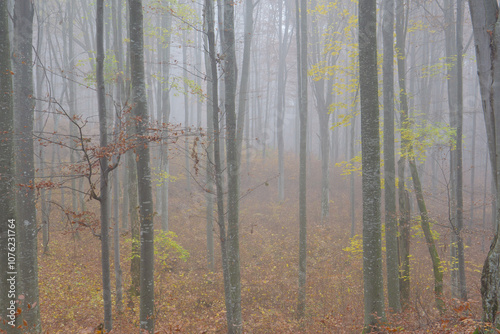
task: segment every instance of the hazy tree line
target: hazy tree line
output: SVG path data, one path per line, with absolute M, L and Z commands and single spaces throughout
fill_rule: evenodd
M 483 233 L 483 248 L 496 232 L 481 275 L 484 320 L 498 325 L 497 315 L 499 270 L 498 215 L 498 152 L 496 131 L 497 81 L 498 5 L 496 1 L 400 1 L 247 0 L 236 4 L 229 0 L 194 2 L 154 0 L 53 0 L 47 1 L 13 0 L 0 2 L 0 162 L 1 308 L 8 309 L 8 219 L 16 219 L 17 296 L 16 323 L 24 332 L 41 333 L 38 288 L 38 237 L 44 254 L 50 253 L 50 235 L 55 224 L 65 225 L 76 241 L 82 231 L 89 231 L 101 240 L 104 329 L 111 330 L 113 309 L 123 310 L 123 293 L 140 294 L 140 326 L 148 332 L 154 332 L 154 223 L 157 219 L 163 231 L 169 231 L 169 162 L 173 154 L 184 154 L 183 174 L 188 192 L 203 191 L 206 202 L 207 270 L 219 270 L 215 267 L 216 245 L 220 244 L 228 333 L 243 333 L 239 241 L 241 178 L 253 158 L 277 159 L 276 180 L 256 180 L 278 189 L 276 203 L 288 199 L 286 168 L 287 156 L 297 154 L 299 163 L 298 248 L 299 252 L 297 318 L 306 318 L 307 206 L 317 209 L 320 224 L 330 224 L 337 208 L 330 196 L 339 189 L 328 186 L 334 166 L 349 178 L 348 186 L 352 237 L 362 231 L 366 331 L 377 327 L 387 309 L 396 313 L 410 306 L 410 218 L 417 214 L 432 263 L 436 306 L 442 312 L 444 304 L 442 261 L 451 261 L 453 267 L 450 284 L 452 297 L 467 301 L 465 268 L 467 233 Z M 435 221 L 427 208 L 438 205 L 449 208 L 445 223 L 450 232 L 450 255 L 446 260 L 439 257 L 432 228 Z M 133 254 L 130 268 L 120 268 L 120 230 L 130 230 Z M 321 160 L 321 188 L 307 188 L 308 162 L 317 157 Z M 321 203 L 306 203 L 308 191 L 321 193 Z M 116 295 L 112 295 L 110 260 L 114 257 Z M 131 270 L 131 287 L 123 287 L 122 270 Z M 99 202 L 98 217 L 88 209 L 92 200 Z M 388 306 L 384 302 L 384 270 L 387 274 Z M 20 332 L 5 324 L 0 327 L 10 333 Z M 356 207 L 362 207 L 364 217 L 355 217 Z M 384 240 L 386 248 L 385 270 L 382 262 Z M 354 198 L 361 191 L 362 206 Z M 361 179 L 362 189 L 356 189 L 356 179 Z

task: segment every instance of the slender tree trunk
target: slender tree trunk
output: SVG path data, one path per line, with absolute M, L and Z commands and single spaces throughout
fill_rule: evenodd
M 307 13 L 307 0 L 300 0 L 300 13 L 297 9 L 297 53 L 298 75 L 300 132 L 299 159 L 299 263 L 298 296 L 297 315 L 299 319 L 304 318 L 306 309 L 306 283 L 307 237 L 307 205 L 306 201 L 307 197 L 307 171 L 306 167 L 307 157 L 308 102 L 307 75 L 307 48 L 308 44 Z M 295 1 L 298 9 L 299 0 Z
M 204 45 L 205 49 L 210 51 L 205 53 L 205 64 L 207 75 L 207 150 L 206 173 L 206 199 L 207 203 L 206 210 L 207 257 L 207 263 L 208 269 L 211 273 L 215 270 L 214 247 L 214 237 L 213 233 L 214 227 L 213 225 L 214 221 L 214 166 L 215 162 L 214 157 L 214 114 L 214 92 L 213 83 L 216 79 L 212 70 L 212 60 L 210 52 L 211 45 L 209 44 L 208 35 L 204 39 Z M 213 30 L 213 21 L 210 24 L 208 21 L 209 12 L 213 16 L 213 8 L 211 4 L 205 4 L 204 15 L 204 30 L 209 33 L 208 29 L 211 24 Z M 209 18 L 213 20 L 213 17 Z
M 277 88 L 277 115 L 276 128 L 278 152 L 278 198 L 280 202 L 283 202 L 285 198 L 285 189 L 284 185 L 285 181 L 284 172 L 284 138 L 283 134 L 285 111 L 285 96 L 286 76 L 285 72 L 286 66 L 286 57 L 288 49 L 289 21 L 287 14 L 283 23 L 283 0 L 279 0 L 278 3 L 279 18 L 278 23 L 278 34 L 279 50 Z M 289 13 L 287 9 L 285 13 Z
M 32 2 L 28 0 L 16 0 L 14 7 L 14 33 L 13 62 L 15 74 L 13 78 L 14 88 L 15 134 L 17 138 L 16 142 L 16 184 L 24 185 L 18 192 L 16 197 L 17 213 L 18 243 L 17 248 L 19 252 L 17 262 L 19 266 L 18 295 L 25 295 L 20 306 L 23 311 L 19 318 L 27 322 L 29 326 L 25 333 L 40 333 L 41 329 L 38 284 L 36 211 L 35 202 L 35 190 L 33 186 L 35 181 L 33 128 L 34 120 L 33 81 L 32 58 L 33 18 L 34 11 Z
M 398 165 L 398 191 L 400 219 L 399 224 L 401 233 L 400 242 L 400 261 L 402 268 L 400 283 L 401 304 L 403 309 L 409 307 L 410 287 L 410 256 L 409 252 L 410 248 L 409 242 L 410 218 L 410 206 L 406 205 L 405 182 L 405 169 L 408 152 L 408 148 L 410 144 L 405 138 L 403 133 L 401 133 L 401 156 Z M 406 40 L 404 5 L 404 1 L 396 1 L 396 36 L 397 58 L 400 105 L 402 112 L 400 118 L 400 127 L 403 129 L 408 129 L 408 107 L 406 85 L 406 64 L 405 60 Z
M 141 242 L 140 271 L 140 328 L 149 333 L 154 333 L 154 246 L 153 215 L 154 215 L 152 194 L 149 144 L 146 137 L 149 118 L 146 97 L 144 67 L 143 23 L 142 0 L 129 0 L 130 12 L 130 48 L 132 92 L 133 113 L 138 120 L 136 130 L 138 138 L 138 145 L 136 149 L 136 160 L 141 228 L 140 238 Z
M 122 111 L 123 91 L 123 78 L 121 74 L 123 70 L 123 65 L 121 43 L 121 5 L 119 5 L 121 0 L 112 0 L 112 14 L 113 36 L 113 47 L 119 73 L 116 82 L 117 106 L 114 115 L 115 131 L 114 140 L 118 141 L 119 134 L 122 130 L 121 125 L 121 120 L 119 117 Z M 120 262 L 120 240 L 119 197 L 120 199 L 119 192 L 120 185 L 119 178 L 119 170 L 117 167 L 112 175 L 113 181 L 114 215 L 114 259 L 115 279 L 116 291 L 115 304 L 118 312 L 121 313 L 123 309 L 123 291 L 122 270 Z M 118 163 L 115 158 L 114 164 Z
M 218 217 L 217 221 L 219 228 L 219 233 L 221 249 L 224 284 L 226 315 L 228 331 L 230 334 L 234 333 L 230 280 L 228 260 L 228 245 L 225 221 L 223 183 L 222 177 L 221 146 L 219 143 L 221 137 L 220 132 L 219 115 L 220 111 L 218 105 L 218 75 L 213 75 L 211 80 L 212 92 L 212 105 L 213 113 L 212 125 L 214 130 L 213 134 L 214 144 L 214 159 L 215 181 L 217 204 L 217 211 Z M 211 73 L 217 73 L 217 61 L 215 47 L 214 20 L 214 14 L 211 0 L 205 0 L 205 12 L 207 24 L 207 34 L 209 50 Z
M 436 304 L 438 308 L 441 312 L 444 311 L 443 292 L 443 274 L 440 260 L 430 226 L 430 221 L 428 214 L 418 173 L 414 157 L 409 160 L 409 165 L 414 187 L 416 197 L 420 213 L 421 221 L 421 225 L 432 261 L 433 266 L 434 280 L 435 287 L 434 288 Z
M 183 63 L 184 91 L 184 102 L 185 122 L 184 126 L 188 132 L 189 124 L 189 98 L 187 81 L 188 77 L 188 73 L 187 68 L 188 64 L 187 53 L 187 44 L 186 46 L 187 37 L 186 30 L 183 30 L 182 37 L 183 35 L 183 42 L 182 53 Z M 190 182 L 191 184 L 190 165 L 189 138 L 189 136 L 184 136 L 184 140 L 185 148 L 184 146 L 185 154 L 186 184 L 186 188 L 189 193 L 191 190 Z
M 382 251 L 381 218 L 380 208 L 381 202 L 380 175 L 379 119 L 378 96 L 377 53 L 376 28 L 376 0 L 360 0 L 359 5 L 359 58 L 361 117 L 362 153 L 363 218 L 363 266 L 365 313 L 365 331 L 369 332 L 377 328 L 379 321 L 385 319 L 382 266 Z
M 104 155 L 99 158 L 101 171 L 100 190 L 100 195 L 99 199 L 100 203 L 101 235 L 101 253 L 103 294 L 104 308 L 104 329 L 108 332 L 112 330 L 112 308 L 111 295 L 110 272 L 110 259 L 109 232 L 110 227 L 109 222 L 110 218 L 109 177 L 108 157 Z M 105 61 L 103 36 L 104 32 L 103 11 L 104 7 L 103 0 L 97 0 L 96 5 L 96 35 L 97 49 L 96 62 L 97 96 L 99 117 L 100 143 L 101 148 L 106 148 L 108 144 L 107 141 L 107 120 L 105 100 L 104 67 L 104 59 Z
M 170 70 L 171 40 L 172 32 L 172 16 L 167 7 L 163 14 L 161 23 L 166 32 L 162 55 L 162 68 L 163 82 L 161 92 L 161 101 L 163 113 L 163 126 L 166 126 L 162 131 L 161 164 L 161 170 L 169 175 L 169 157 L 168 153 L 169 149 L 168 140 L 168 127 L 170 115 L 170 88 L 169 86 Z M 161 207 L 162 231 L 169 231 L 169 213 L 168 209 L 169 187 L 170 178 L 164 180 L 161 186 Z
M 457 180 L 456 184 L 457 188 L 457 214 L 456 212 L 457 219 L 455 229 L 457 240 L 458 274 L 458 289 L 460 300 L 467 301 L 467 291 L 465 271 L 465 265 L 464 246 L 462 233 L 463 225 L 463 161 L 462 157 L 463 115 L 463 35 L 463 0 L 457 0 L 457 26 L 456 33 L 457 55 L 457 134 L 456 138 L 457 164 Z
M 228 332 L 237 334 L 242 333 L 241 302 L 240 260 L 239 247 L 239 190 L 240 164 L 236 133 L 237 132 L 235 100 L 236 96 L 237 73 L 235 49 L 234 18 L 234 3 L 230 0 L 224 0 L 224 41 L 223 48 L 225 52 L 224 64 L 225 86 L 226 139 L 227 155 L 228 191 L 228 219 L 227 242 L 227 258 L 229 270 L 231 309 L 232 322 Z
M 385 217 L 387 260 L 387 286 L 389 307 L 394 312 L 399 312 L 401 309 L 399 283 L 399 272 L 398 245 L 397 236 L 398 232 L 396 207 L 395 156 L 394 133 L 394 23 L 394 0 L 385 0 L 383 4 L 383 46 L 384 50 L 383 67 L 383 83 L 384 87 L 383 91 L 384 119 L 384 166 L 385 188 L 384 194 L 385 198 Z

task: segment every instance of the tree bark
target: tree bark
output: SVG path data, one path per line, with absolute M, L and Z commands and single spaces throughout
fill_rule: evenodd
M 306 307 L 306 288 L 307 242 L 307 165 L 307 156 L 308 102 L 307 71 L 307 48 L 308 44 L 307 13 L 307 0 L 300 0 L 300 12 L 297 13 L 297 50 L 298 75 L 300 132 L 299 135 L 300 139 L 299 150 L 299 263 L 298 296 L 297 314 L 299 319 L 304 318 Z M 299 1 L 296 0 L 297 9 Z
M 235 49 L 234 18 L 234 4 L 232 0 L 224 0 L 224 42 L 223 46 L 225 51 L 224 66 L 225 88 L 226 137 L 227 157 L 228 189 L 228 211 L 227 250 L 230 286 L 231 310 L 232 323 L 230 325 L 229 332 L 238 334 L 242 332 L 241 303 L 240 263 L 239 244 L 239 190 L 240 164 L 236 133 L 237 132 L 235 99 L 236 97 L 237 73 Z
M 399 312 L 401 309 L 400 299 L 399 278 L 398 242 L 397 237 L 398 231 L 396 205 L 395 158 L 394 131 L 394 40 L 394 0 L 385 0 L 383 4 L 383 86 L 384 124 L 384 165 L 385 189 L 384 193 L 385 201 L 385 217 L 387 260 L 387 282 L 388 300 L 389 308 L 394 312 Z
M 15 210 L 14 173 L 14 123 L 12 71 L 8 21 L 9 23 L 7 0 L 0 3 L 0 191 L 2 195 L 0 199 L 0 266 L 2 269 L 0 276 L 0 293 L 2 297 L 0 300 L 0 330 L 4 330 L 9 334 L 17 331 L 10 324 L 5 323 L 16 319 L 6 317 L 10 314 L 8 308 L 11 307 L 11 303 L 16 301 L 18 295 L 13 295 L 9 296 L 10 285 L 8 272 L 16 272 L 15 266 L 9 269 L 8 252 L 16 253 L 8 248 L 10 242 L 19 240 L 11 234 L 16 232 L 15 226 L 16 216 Z M 9 220 L 14 220 L 14 225 L 9 226 Z M 9 240 L 9 237 L 15 238 Z
M 402 276 L 400 279 L 400 289 L 401 305 L 403 309 L 409 307 L 410 289 L 410 256 L 409 252 L 410 248 L 409 242 L 410 242 L 409 234 L 410 224 L 410 206 L 406 205 L 405 180 L 405 169 L 408 153 L 408 148 L 410 144 L 405 137 L 403 132 L 401 132 L 401 156 L 398 165 L 398 189 L 399 211 L 399 224 L 401 233 L 400 244 L 401 253 L 400 254 L 400 261 L 402 268 Z M 405 16 L 404 9 L 404 1 L 396 1 L 396 37 L 397 59 L 400 106 L 402 111 L 400 119 L 400 126 L 404 131 L 408 131 L 408 107 L 406 85 L 406 63 L 405 59 L 406 41 Z
M 141 230 L 140 236 L 141 244 L 140 267 L 140 328 L 149 333 L 154 333 L 154 242 L 153 219 L 154 215 L 152 193 L 149 144 L 146 137 L 149 119 L 146 95 L 144 65 L 143 23 L 142 0 L 129 0 L 130 14 L 130 57 L 132 92 L 133 113 L 137 120 L 136 130 L 137 136 L 136 159 Z
M 380 319 L 385 319 L 382 266 L 381 205 L 380 170 L 379 124 L 377 58 L 376 21 L 376 0 L 360 0 L 359 5 L 359 58 L 361 117 L 362 151 L 362 182 L 363 204 L 363 275 L 364 279 L 365 331 L 369 332 L 377 329 Z
M 22 314 L 19 318 L 25 320 L 28 324 L 27 333 L 41 333 L 38 284 L 37 239 L 35 196 L 34 186 L 35 180 L 33 128 L 34 120 L 33 82 L 32 57 L 33 22 L 34 9 L 32 1 L 26 0 L 17 0 L 14 5 L 14 45 L 13 49 L 14 73 L 13 81 L 14 85 L 14 104 L 15 118 L 14 122 L 16 139 L 16 183 L 22 185 L 16 196 L 17 213 L 18 243 L 19 286 L 18 295 L 24 295 L 21 305 Z
M 109 181 L 109 170 L 107 157 L 104 153 L 99 159 L 101 172 L 100 189 L 100 209 L 101 231 L 101 253 L 102 275 L 104 310 L 104 329 L 108 332 L 112 330 L 112 311 L 110 273 L 110 256 L 109 233 L 110 226 L 109 223 L 110 214 Z M 97 46 L 96 63 L 96 77 L 98 110 L 99 114 L 100 144 L 102 149 L 106 148 L 108 144 L 107 139 L 107 120 L 105 100 L 104 67 L 104 44 L 103 37 L 104 33 L 103 12 L 104 7 L 103 0 L 97 0 L 96 5 L 96 42 Z
M 213 135 L 214 143 L 214 165 L 217 208 L 220 244 L 221 248 L 223 274 L 227 325 L 229 333 L 233 334 L 233 319 L 230 281 L 229 274 L 227 237 L 225 221 L 223 184 L 222 177 L 221 145 L 219 143 L 221 137 L 220 132 L 219 115 L 220 111 L 218 105 L 218 85 L 217 66 L 217 61 L 215 47 L 214 18 L 214 13 L 212 4 L 210 0 L 205 0 L 205 12 L 207 24 L 207 34 L 209 49 L 211 72 L 214 74 L 211 81 L 212 93 L 212 104 L 213 114 L 212 125 L 214 129 Z
M 439 311 L 444 311 L 443 292 L 443 272 L 442 272 L 440 260 L 430 226 L 430 221 L 428 215 L 421 185 L 416 165 L 414 158 L 410 158 L 409 165 L 413 183 L 421 218 L 421 225 L 431 258 L 432 264 L 433 264 L 435 300 Z
M 495 69 L 500 68 L 500 57 L 496 51 L 500 43 L 500 23 L 498 19 L 498 3 L 494 0 L 475 1 L 469 0 L 469 5 L 476 49 L 476 61 L 479 79 L 481 99 L 484 114 L 493 182 L 497 195 L 499 190 L 498 175 L 500 171 L 497 167 L 499 163 L 500 137 L 497 133 L 500 128 L 500 117 L 495 117 L 495 111 L 500 110 L 500 71 Z M 500 317 L 497 316 L 500 300 L 500 243 L 498 239 L 498 228 L 500 215 L 496 212 L 496 231 L 483 267 L 481 282 L 481 291 L 483 307 L 483 320 L 494 324 L 495 327 L 500 328 Z M 499 208 L 499 196 L 496 196 L 496 211 Z

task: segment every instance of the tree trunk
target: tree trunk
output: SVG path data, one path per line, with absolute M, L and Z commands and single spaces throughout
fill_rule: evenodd
M 12 176 L 14 173 L 14 140 L 13 132 L 14 126 L 12 73 L 9 34 L 9 21 L 7 1 L 1 1 L 0 4 L 0 176 L 0 191 L 2 195 L 0 198 L 0 267 L 4 268 L 0 275 L 0 293 L 2 297 L 0 301 L 0 318 L 3 320 L 0 324 L 0 330 L 5 330 L 9 334 L 18 331 L 10 325 L 16 325 L 16 319 L 10 312 L 9 308 L 13 309 L 15 314 L 16 308 L 15 304 L 18 294 L 9 294 L 10 286 L 9 278 L 11 278 L 9 273 L 17 271 L 15 262 L 9 264 L 9 253 L 17 254 L 15 248 L 9 248 L 15 242 L 19 240 L 15 235 L 16 231 L 15 224 L 16 221 L 14 187 L 14 180 Z M 10 322 L 10 324 L 4 323 L 3 321 Z M 9 221 L 13 223 L 9 225 Z
M 467 301 L 467 291 L 465 271 L 465 265 L 464 246 L 462 233 L 463 225 L 463 161 L 462 157 L 463 117 L 463 54 L 463 25 L 462 21 L 463 13 L 463 0 L 457 0 L 457 26 L 456 33 L 457 55 L 457 131 L 456 140 L 457 162 L 457 175 L 456 190 L 457 202 L 456 223 L 455 230 L 457 241 L 458 275 L 458 288 L 459 298 L 463 301 Z
M 104 316 L 104 329 L 108 332 L 112 330 L 112 311 L 111 296 L 110 273 L 110 260 L 109 231 L 110 227 L 109 220 L 110 216 L 109 179 L 108 157 L 104 155 L 99 158 L 100 162 L 101 175 L 100 186 L 100 199 L 101 241 L 102 282 L 103 286 Z M 97 44 L 96 65 L 96 77 L 98 110 L 99 114 L 100 144 L 101 148 L 106 148 L 108 144 L 107 141 L 107 119 L 105 102 L 104 67 L 104 61 L 105 59 L 103 38 L 104 30 L 103 18 L 104 14 L 103 11 L 104 7 L 103 0 L 97 0 L 96 5 L 96 40 Z
M 398 165 L 398 187 L 399 209 L 399 224 L 401 233 L 400 248 L 402 251 L 400 254 L 400 261 L 402 268 L 402 276 L 400 279 L 400 297 L 403 310 L 409 306 L 410 290 L 410 256 L 409 252 L 410 248 L 409 242 L 410 242 L 409 234 L 410 224 L 410 206 L 406 205 L 405 182 L 405 169 L 408 152 L 408 148 L 410 144 L 401 131 L 401 156 Z M 404 1 L 396 1 L 396 35 L 397 59 L 400 106 L 402 111 L 400 119 L 400 127 L 407 131 L 408 127 L 408 107 L 406 85 L 406 64 L 405 60 L 406 40 L 404 5 Z
M 495 117 L 495 110 L 500 110 L 500 70 L 494 70 L 500 68 L 500 57 L 496 51 L 500 43 L 500 23 L 498 19 L 498 3 L 494 0 L 475 1 L 469 0 L 469 5 L 476 49 L 476 61 L 479 79 L 481 99 L 484 114 L 493 181 L 497 195 L 499 188 L 498 177 L 499 172 L 498 168 L 500 156 L 500 138 L 497 134 L 500 129 L 500 117 Z M 483 321 L 492 322 L 496 328 L 500 327 L 500 317 L 496 317 L 500 302 L 500 242 L 498 242 L 498 232 L 497 228 L 488 254 L 483 267 L 481 282 L 481 291 L 483 306 Z M 498 227 L 500 216 L 497 212 L 495 224 Z M 500 207 L 497 196 L 496 201 L 496 211 Z
M 214 117 L 213 113 L 218 111 L 214 107 L 214 92 L 213 83 L 216 79 L 212 70 L 212 60 L 210 52 L 205 52 L 205 64 L 207 75 L 207 150 L 206 173 L 206 199 L 207 203 L 206 210 L 207 257 L 207 263 L 208 269 L 211 273 L 215 270 L 213 225 L 214 221 L 214 142 L 214 125 L 213 121 Z M 212 14 L 213 8 L 211 4 L 205 4 L 204 15 L 204 30 L 209 34 L 208 27 L 214 24 L 212 20 L 211 24 L 208 21 L 209 11 L 211 16 Z M 210 50 L 211 45 L 209 44 L 208 35 L 204 39 L 204 46 L 206 50 Z
M 18 321 L 22 319 L 29 323 L 27 333 L 41 333 L 38 283 L 36 211 L 35 202 L 35 190 L 33 186 L 35 181 L 33 132 L 34 118 L 33 83 L 32 58 L 33 20 L 34 9 L 32 1 L 26 0 L 16 0 L 14 7 L 14 45 L 13 49 L 14 73 L 14 87 L 15 133 L 16 137 L 22 139 L 16 141 L 16 184 L 25 185 L 18 191 L 16 199 L 17 211 L 18 244 L 17 248 L 19 252 L 17 260 L 19 268 L 18 295 L 24 295 L 21 305 L 22 313 Z
M 221 249 L 224 286 L 227 325 L 229 334 L 234 333 L 230 280 L 229 274 L 227 237 L 225 221 L 223 183 L 222 179 L 221 146 L 219 143 L 221 137 L 220 132 L 218 98 L 218 76 L 214 74 L 211 81 L 212 91 L 212 105 L 213 113 L 212 125 L 214 129 L 213 135 L 214 143 L 214 163 L 217 206 L 219 233 Z M 210 0 L 205 0 L 205 4 L 207 27 L 207 37 L 208 39 L 211 73 L 217 73 L 217 61 L 215 47 L 214 20 L 214 13 L 212 4 Z
M 385 217 L 387 260 L 387 287 L 389 308 L 394 312 L 399 312 L 401 309 L 399 283 L 399 273 L 398 244 L 397 237 L 398 231 L 396 205 L 395 158 L 394 131 L 394 40 L 394 0 L 385 0 L 383 11 L 383 79 L 384 131 L 384 166 L 385 188 L 384 194 L 385 202 Z
M 182 52 L 183 66 L 183 73 L 184 85 L 183 83 L 184 91 L 184 107 L 185 117 L 184 126 L 187 133 L 189 130 L 190 123 L 189 116 L 189 97 L 187 81 L 188 79 L 188 73 L 187 68 L 188 64 L 187 53 L 187 44 L 186 46 L 187 37 L 186 30 L 183 30 L 182 34 L 183 38 Z M 189 137 L 189 136 L 185 135 L 184 140 L 185 160 L 186 188 L 189 194 L 191 190 L 190 182 L 191 184 L 190 165 Z
M 229 329 L 229 333 L 242 333 L 241 302 L 240 263 L 239 244 L 239 191 L 240 165 L 238 148 L 236 134 L 237 129 L 236 118 L 235 100 L 236 96 L 237 72 L 235 50 L 234 21 L 234 3 L 230 0 L 224 0 L 224 44 L 225 56 L 224 63 L 225 85 L 226 140 L 227 154 L 228 194 L 228 213 L 227 250 L 230 286 L 231 310 L 232 322 Z
M 140 327 L 148 333 L 154 333 L 154 242 L 153 219 L 154 212 L 153 208 L 150 163 L 149 143 L 145 137 L 149 121 L 148 109 L 146 97 L 144 66 L 143 23 L 142 0 L 129 0 L 130 14 L 130 54 L 132 93 L 133 115 L 138 118 L 136 129 L 138 144 L 136 150 L 136 160 L 141 229 L 140 236 L 141 244 L 140 267 Z
M 299 319 L 304 318 L 306 307 L 306 293 L 307 237 L 307 201 L 306 203 L 307 195 L 307 164 L 307 148 L 308 110 L 307 67 L 307 48 L 308 44 L 307 13 L 307 0 L 300 0 L 300 11 L 297 10 L 297 49 L 299 108 L 300 127 L 299 162 L 299 263 L 298 296 L 297 315 Z M 299 7 L 299 1 L 296 0 L 297 9 Z
M 382 251 L 381 218 L 380 208 L 381 204 L 379 126 L 377 58 L 376 23 L 376 0 L 360 0 L 359 5 L 359 58 L 361 117 L 362 151 L 362 176 L 363 210 L 363 275 L 364 279 L 365 331 L 369 332 L 377 329 L 380 319 L 385 320 L 382 266 Z
M 161 154 L 161 170 L 169 176 L 168 133 L 168 127 L 170 115 L 170 85 L 169 87 L 170 69 L 171 41 L 172 31 L 172 15 L 167 6 L 162 16 L 161 25 L 166 30 L 166 34 L 164 42 L 161 47 L 163 47 L 161 67 L 162 67 L 162 71 L 161 98 L 162 109 L 163 113 L 162 118 L 162 125 L 166 127 L 162 131 Z M 169 231 L 169 213 L 168 209 L 169 187 L 170 178 L 168 178 L 161 183 L 161 215 L 162 231 Z
M 413 182 L 416 197 L 420 213 L 421 221 L 421 225 L 426 241 L 431 258 L 433 266 L 435 289 L 435 301 L 440 312 L 444 311 L 443 292 L 443 274 L 439 257 L 430 226 L 430 222 L 424 199 L 421 185 L 416 165 L 414 158 L 411 158 L 409 162 L 410 170 Z

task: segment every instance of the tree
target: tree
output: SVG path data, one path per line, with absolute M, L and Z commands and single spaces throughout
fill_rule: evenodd
M 384 166 L 385 188 L 384 194 L 385 198 L 385 216 L 386 238 L 387 260 L 387 287 L 389 308 L 398 313 L 401 309 L 399 287 L 399 270 L 398 247 L 397 235 L 398 229 L 397 223 L 396 200 L 395 165 L 394 130 L 394 0 L 385 0 L 383 3 L 383 57 L 383 81 L 384 127 Z
M 41 332 L 38 284 L 37 243 L 37 231 L 34 182 L 35 184 L 34 151 L 33 129 L 34 121 L 33 78 L 32 60 L 33 18 L 34 11 L 32 0 L 16 0 L 14 6 L 14 31 L 13 64 L 15 74 L 13 79 L 14 89 L 14 109 L 15 113 L 14 126 L 15 136 L 20 140 L 16 140 L 16 183 L 22 185 L 17 193 L 16 200 L 17 220 L 22 223 L 18 225 L 18 247 L 19 253 L 17 261 L 19 266 L 19 287 L 18 295 L 24 295 L 21 305 L 22 311 L 22 317 L 28 324 L 27 333 L 37 333 Z
M 237 134 L 236 103 L 235 105 L 237 80 L 237 71 L 235 49 L 234 16 L 234 4 L 232 0 L 224 0 L 224 25 L 223 42 L 224 56 L 225 98 L 226 128 L 227 164 L 228 184 L 228 200 L 227 257 L 228 265 L 230 286 L 231 312 L 232 321 L 229 333 L 242 333 L 241 302 L 240 262 L 239 245 L 239 201 L 240 155 L 238 151 Z
M 222 178 L 223 173 L 222 170 L 221 145 L 219 143 L 221 137 L 220 134 L 218 95 L 217 61 L 215 48 L 214 15 L 213 6 L 211 0 L 205 0 L 205 15 L 210 63 L 211 95 L 209 100 L 212 104 L 212 117 L 211 125 L 213 128 L 214 155 L 214 178 L 216 191 L 217 213 L 221 251 L 223 274 L 227 325 L 229 333 L 233 333 L 239 328 L 233 324 L 233 314 L 228 258 L 228 246 L 225 220 L 224 201 L 224 193 Z
M 129 20 L 130 32 L 130 55 L 133 113 L 137 120 L 136 131 L 138 142 L 136 149 L 136 159 L 140 215 L 141 231 L 140 236 L 141 244 L 140 267 L 140 328 L 150 333 L 154 333 L 154 244 L 153 215 L 154 215 L 152 194 L 149 144 L 146 137 L 149 117 L 146 96 L 144 64 L 143 21 L 142 0 L 129 0 L 130 14 Z
M 101 241 L 101 255 L 104 309 L 104 329 L 108 332 L 112 330 L 112 315 L 110 273 L 110 256 L 109 233 L 110 226 L 109 223 L 110 206 L 109 189 L 109 174 L 110 168 L 108 164 L 108 159 L 105 153 L 99 158 L 101 174 L 100 187 L 100 196 L 97 198 L 100 203 L 100 209 L 101 231 L 100 237 Z M 96 5 L 96 42 L 97 46 L 96 63 L 96 77 L 97 95 L 99 119 L 100 145 L 102 149 L 106 148 L 108 144 L 107 135 L 107 122 L 105 94 L 104 71 L 104 62 L 105 58 L 104 51 L 104 42 L 103 38 L 104 32 L 104 5 L 103 0 L 97 0 Z
M 297 38 L 297 53 L 298 75 L 299 109 L 300 126 L 299 163 L 299 264 L 298 297 L 297 314 L 299 319 L 303 318 L 305 314 L 306 302 L 306 283 L 307 237 L 307 218 L 306 214 L 307 204 L 307 178 L 306 170 L 307 150 L 307 123 L 308 119 L 307 114 L 308 110 L 307 87 L 307 48 L 308 44 L 307 27 L 307 0 L 300 0 L 300 12 L 299 9 L 299 1 L 296 0 Z
M 398 195 L 400 218 L 399 216 L 400 235 L 400 245 L 399 254 L 401 266 L 400 291 L 400 295 L 402 307 L 405 308 L 409 306 L 410 290 L 410 215 L 409 196 L 405 188 L 405 170 L 407 158 L 407 149 L 409 145 L 408 141 L 404 136 L 403 132 L 401 132 L 401 155 L 398 164 Z M 400 124 L 401 128 L 406 128 L 408 125 L 408 103 L 406 85 L 406 62 L 405 58 L 406 42 L 406 30 L 404 6 L 404 1 L 396 1 L 396 36 L 397 58 L 400 107 L 401 111 Z
M 497 1 L 493 0 L 475 1 L 469 0 L 469 6 L 476 49 L 476 61 L 480 87 L 480 92 L 485 121 L 490 161 L 495 189 L 498 195 L 500 188 L 499 178 L 500 154 L 500 117 L 497 117 L 500 110 L 500 57 L 496 51 L 500 43 L 500 22 L 498 18 L 499 9 Z M 496 316 L 500 303 L 500 243 L 498 239 L 500 219 L 498 212 L 500 196 L 496 196 L 496 231 L 483 266 L 481 281 L 481 290 L 483 309 L 483 321 L 494 323 L 495 327 L 500 328 L 500 317 Z
M 381 221 L 380 204 L 381 206 L 380 171 L 379 120 L 378 94 L 377 57 L 376 24 L 376 0 L 360 0 L 359 5 L 359 52 L 361 119 L 362 149 L 362 181 L 363 203 L 363 266 L 365 313 L 365 331 L 369 332 L 376 327 L 380 320 L 385 318 L 382 268 Z
M 16 320 L 8 316 L 10 313 L 11 301 L 15 301 L 17 296 L 9 296 L 10 285 L 8 272 L 7 268 L 9 268 L 8 253 L 13 251 L 8 248 L 10 242 L 14 241 L 8 239 L 15 230 L 14 226 L 8 222 L 16 219 L 13 182 L 14 168 L 13 130 L 14 116 L 13 112 L 12 75 L 10 47 L 8 21 L 9 23 L 7 0 L 0 2 L 0 190 L 2 195 L 0 198 L 0 252 L 1 256 L 0 263 L 0 267 L 2 271 L 0 275 L 0 293 L 2 297 L 0 304 L 1 309 L 0 318 L 0 330 L 6 330 L 8 334 L 12 332 L 12 325 L 4 323 Z

